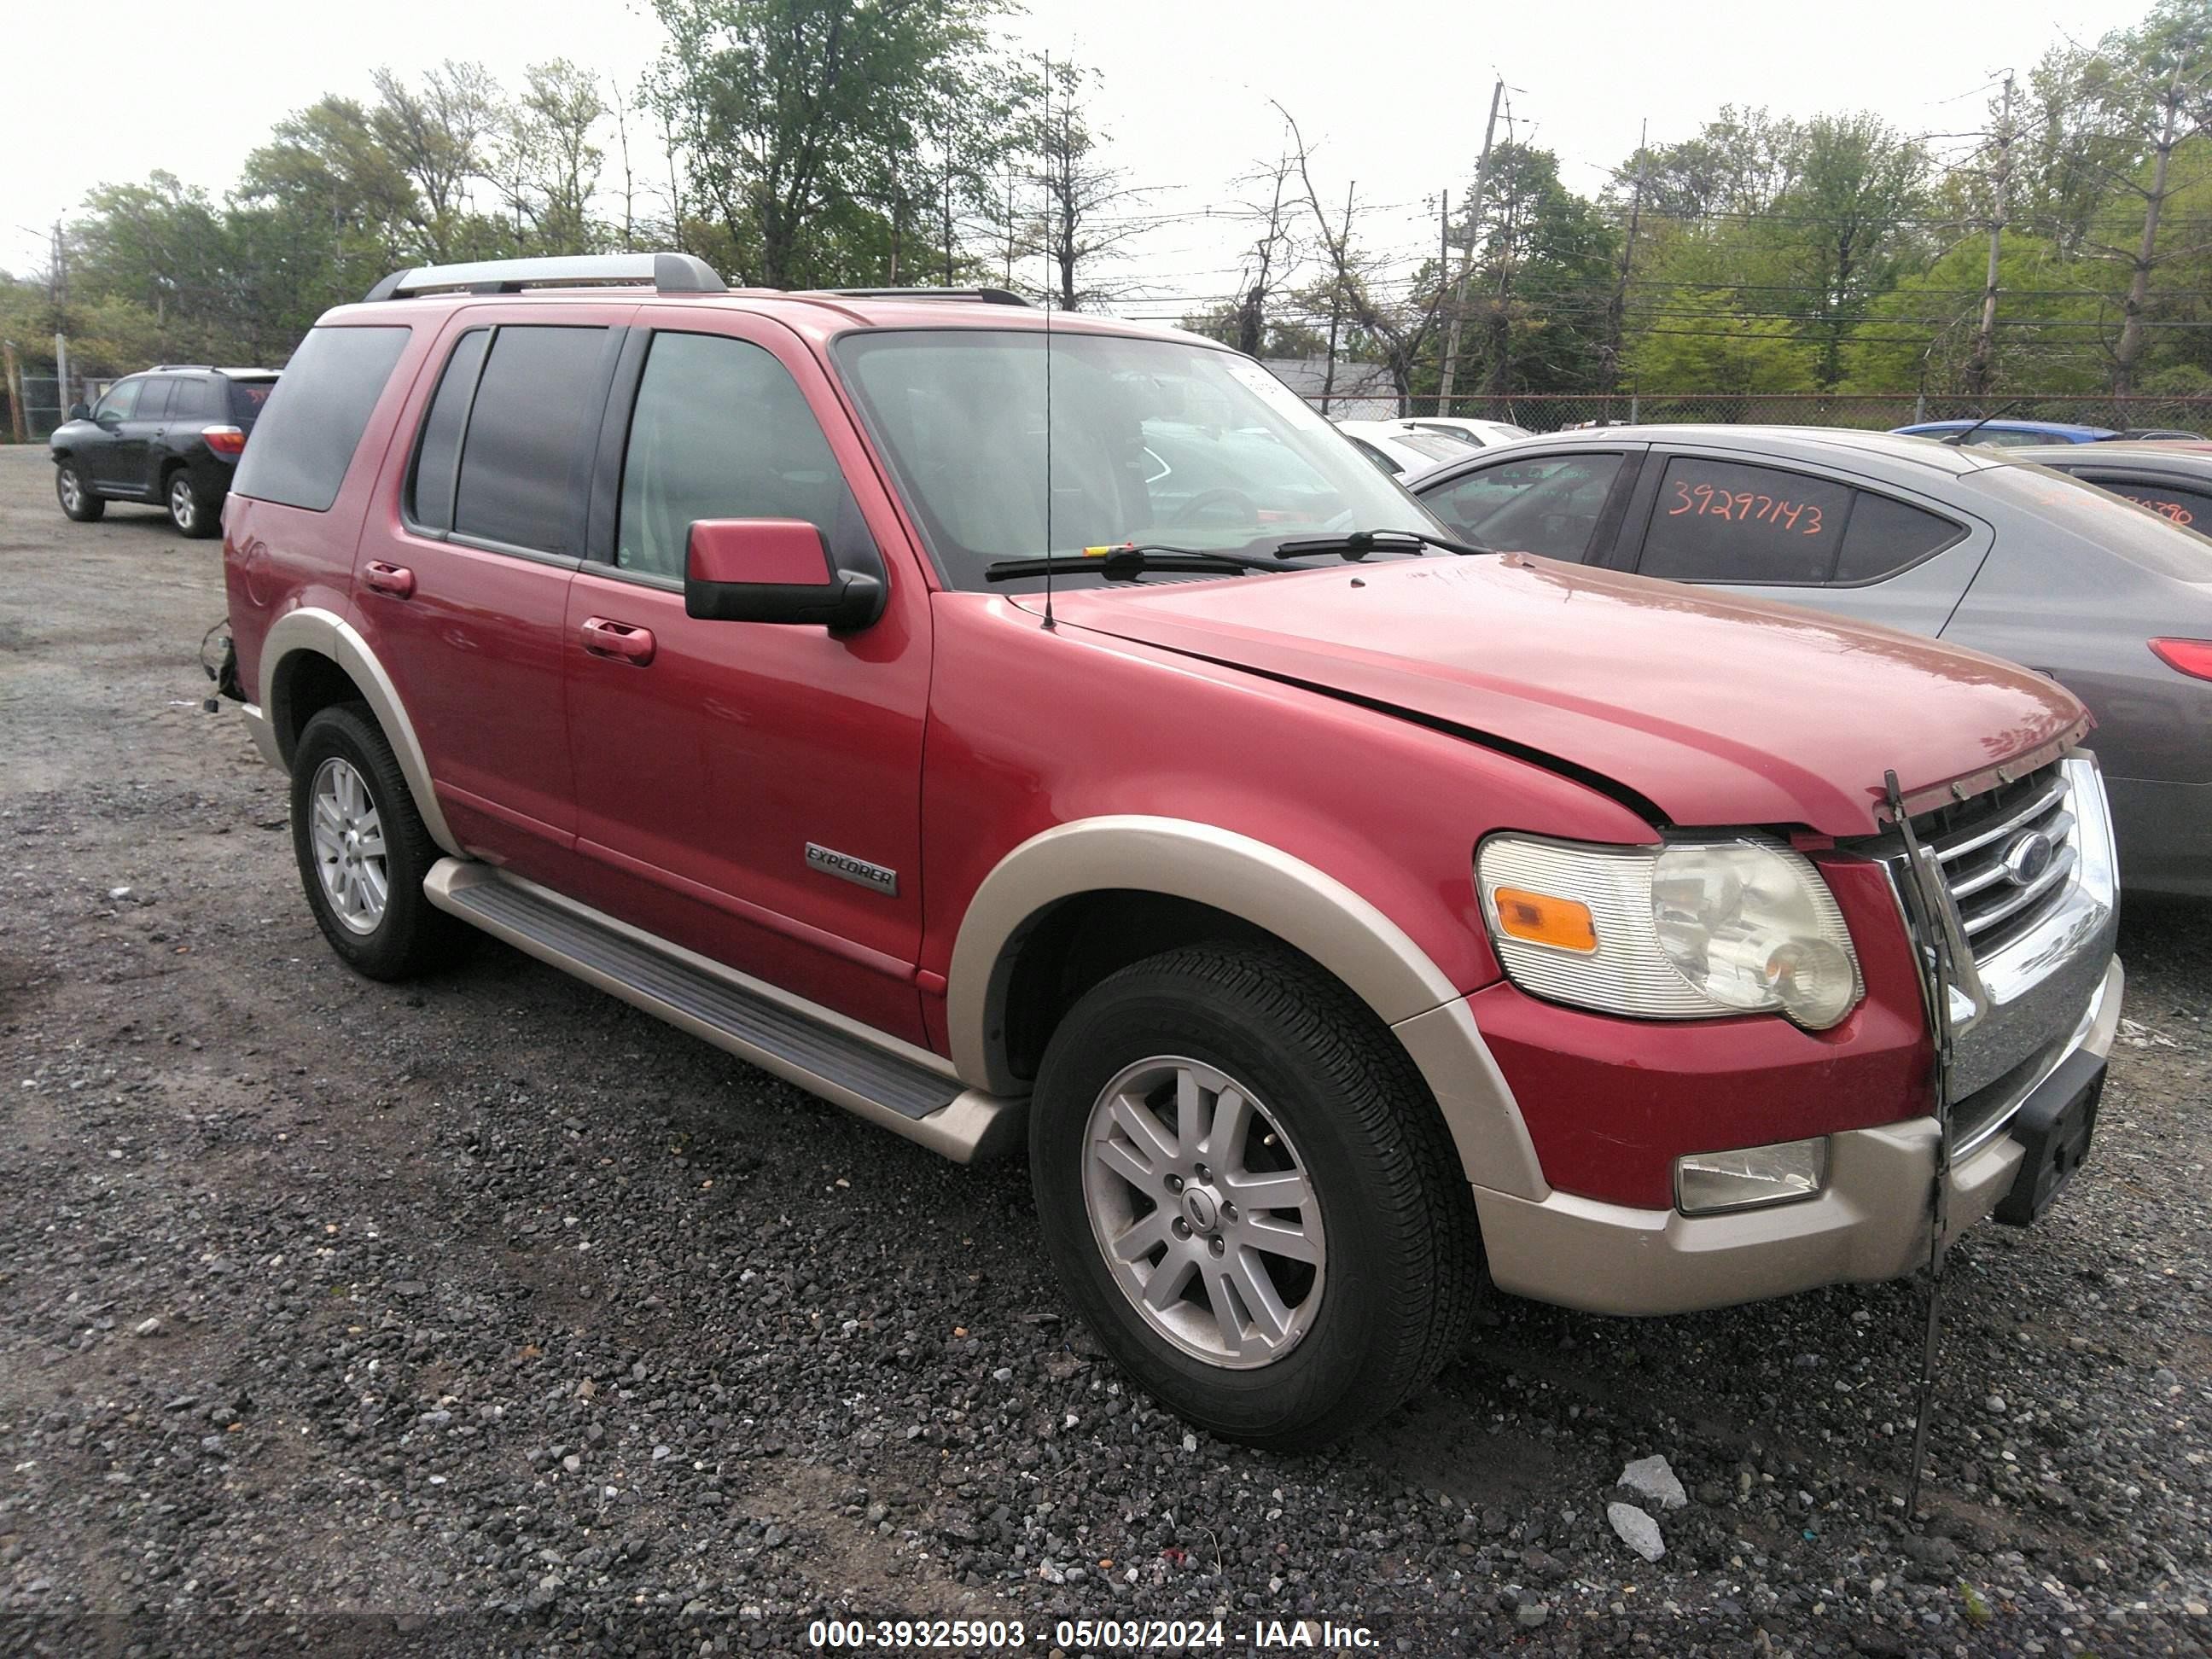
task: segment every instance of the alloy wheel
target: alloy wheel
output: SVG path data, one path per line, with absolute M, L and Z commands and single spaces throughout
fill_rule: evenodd
M 1293 1349 L 1312 1328 L 1323 1294 L 1326 1249 L 1320 1207 L 1305 1165 L 1275 1115 L 1252 1091 L 1212 1066 L 1186 1058 L 1158 1055 L 1127 1066 L 1103 1089 L 1090 1113 L 1085 1137 L 1084 1193 L 1091 1231 L 1115 1282 L 1150 1328 L 1181 1350 L 1214 1365 L 1248 1370 L 1275 1362 Z
M 189 533 L 194 529 L 197 514 L 197 501 L 187 477 L 180 472 L 173 481 L 169 489 L 168 501 L 170 514 L 179 530 Z
M 389 872 L 383 826 L 375 801 L 360 772 L 344 759 L 334 757 L 325 761 L 317 771 L 311 791 L 310 833 L 323 893 L 333 915 L 349 930 L 360 935 L 373 933 L 382 921 L 389 899 Z

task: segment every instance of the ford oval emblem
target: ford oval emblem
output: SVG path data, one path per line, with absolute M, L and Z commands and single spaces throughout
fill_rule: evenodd
M 2056 850 L 2051 839 L 2040 831 L 2028 831 L 2014 841 L 2003 854 L 2002 866 L 2008 879 L 2016 887 L 2030 886 L 2049 869 Z

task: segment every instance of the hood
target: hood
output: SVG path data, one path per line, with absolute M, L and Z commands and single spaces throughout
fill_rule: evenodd
M 1952 784 L 1973 793 L 2053 758 L 2088 729 L 2084 708 L 2057 683 L 2002 660 L 1886 629 L 1685 586 L 1519 555 L 1338 565 L 1298 574 L 1066 592 L 1055 599 L 1060 622 L 1268 676 L 1450 727 L 1642 798 L 1663 822 L 1682 826 L 1801 826 L 1836 836 L 1881 829 L 1885 771 L 1894 769 L 1914 813 L 1948 799 Z

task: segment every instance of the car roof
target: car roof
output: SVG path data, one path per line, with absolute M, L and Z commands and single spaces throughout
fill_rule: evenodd
M 143 374 L 211 374 L 230 379 L 276 379 L 282 371 L 273 368 L 246 367 L 228 367 L 204 364 L 161 363 L 137 372 Z
M 1578 429 L 1534 435 L 1451 459 L 1407 482 L 1414 486 L 1449 470 L 1468 469 L 1470 463 L 1524 454 L 1537 447 L 1603 447 L 1659 442 L 1734 450 L 1772 458 L 1848 466 L 1855 461 L 1878 460 L 1950 477 L 1970 473 L 2002 463 L 2001 453 L 1937 443 L 1923 438 L 1853 428 L 1772 425 L 1647 423 Z
M 1962 418 L 1918 423 L 1894 429 L 1898 434 L 1909 435 L 1934 431 L 1947 432 L 1972 428 L 1976 429 L 2037 433 L 2068 433 L 2094 439 L 2110 435 L 2113 429 L 2086 424 L 2018 418 L 1978 421 Z
M 2167 441 L 2120 441 L 2083 446 L 2066 444 L 2017 447 L 2002 452 L 2006 459 L 2020 463 L 2059 466 L 2119 465 L 2139 470 L 2164 471 L 2187 477 L 2212 477 L 2212 442 L 2184 442 Z
M 550 313 L 569 307 L 634 304 L 772 316 L 817 344 L 857 330 L 971 329 L 1112 336 L 1169 340 L 1194 348 L 1229 351 L 1230 348 L 1189 331 L 1098 315 L 1036 309 L 1024 305 L 978 300 L 738 288 L 712 293 L 659 293 L 650 287 L 608 284 L 539 288 L 501 294 L 442 291 L 345 305 L 324 314 L 319 324 L 364 324 L 482 306 L 545 307 Z

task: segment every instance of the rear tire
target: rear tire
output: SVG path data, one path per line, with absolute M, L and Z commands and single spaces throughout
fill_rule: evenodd
M 106 501 L 95 492 L 73 461 L 65 461 L 58 465 L 56 471 L 56 491 L 58 502 L 66 517 L 76 522 L 97 522 L 104 516 Z
M 1427 1384 L 1469 1335 L 1480 1286 L 1479 1229 L 1469 1188 L 1442 1121 L 1412 1064 L 1384 1027 L 1339 983 L 1289 951 L 1221 945 L 1182 948 L 1130 966 L 1088 992 L 1054 1032 L 1036 1082 L 1030 1136 L 1032 1176 L 1043 1238 L 1068 1295 L 1122 1369 L 1170 1410 L 1220 1436 L 1283 1450 L 1318 1448 L 1371 1425 Z
M 472 930 L 430 904 L 422 884 L 441 854 L 419 816 L 391 746 L 363 704 L 349 703 L 326 708 L 310 718 L 292 755 L 291 818 L 295 855 L 307 901 L 325 938 L 341 959 L 368 977 L 386 981 L 404 980 L 455 959 L 467 949 Z
M 166 506 L 174 527 L 187 538 L 205 539 L 221 532 L 220 508 L 207 502 L 204 493 L 187 467 L 173 471 L 164 488 Z

